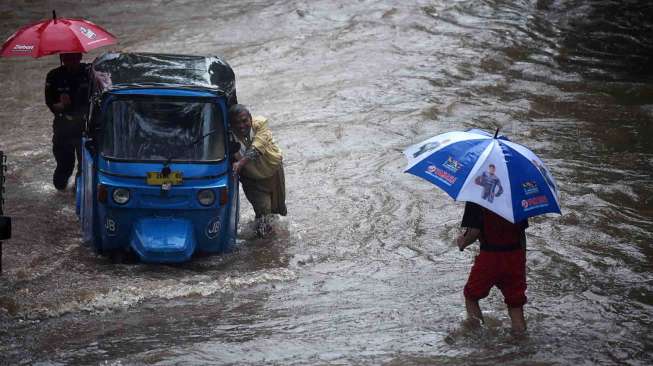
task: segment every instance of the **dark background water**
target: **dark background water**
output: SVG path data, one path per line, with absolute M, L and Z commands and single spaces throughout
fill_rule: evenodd
M 247 203 L 243 207 L 240 238 L 235 253 L 203 258 L 181 266 L 114 264 L 81 246 L 72 193 L 58 194 L 51 186 L 51 117 L 42 96 L 45 73 L 57 64 L 57 57 L 34 59 L 0 59 L 0 148 L 10 157 L 5 212 L 14 219 L 14 238 L 4 243 L 3 273 L 0 279 L 0 364 L 392 364 L 652 364 L 653 282 L 651 274 L 653 226 L 653 72 L 653 8 L 649 1 L 239 1 L 116 1 L 109 4 L 96 1 L 0 1 L 0 37 L 7 37 L 21 25 L 50 16 L 52 8 L 62 17 L 83 17 L 104 26 L 121 40 L 118 45 L 105 49 L 222 55 L 236 71 L 239 100 L 270 119 L 271 129 L 285 153 L 289 216 L 278 222 L 279 236 L 267 241 L 251 239 L 252 210 Z M 481 304 L 487 315 L 487 327 L 477 332 L 465 330 L 462 291 L 475 251 L 458 252 L 453 244 L 463 207 L 427 183 L 404 173 L 403 148 L 439 133 L 472 127 L 504 131 L 510 138 L 532 148 L 550 167 L 560 186 L 563 215 L 534 218 L 528 231 L 528 339 L 513 339 L 500 293 L 495 290 Z

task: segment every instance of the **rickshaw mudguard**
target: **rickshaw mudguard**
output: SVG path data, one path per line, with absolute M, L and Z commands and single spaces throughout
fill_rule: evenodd
M 194 235 L 193 225 L 191 221 L 183 218 L 167 218 L 152 217 L 139 219 L 133 226 L 131 233 L 130 244 L 131 248 L 137 253 L 143 262 L 160 263 L 178 263 L 188 261 L 195 251 L 196 245 L 196 239 Z

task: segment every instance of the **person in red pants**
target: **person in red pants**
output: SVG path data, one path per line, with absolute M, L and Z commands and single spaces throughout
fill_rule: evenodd
M 491 211 L 472 202 L 467 202 L 465 208 L 461 225 L 467 230 L 456 238 L 457 247 L 462 251 L 478 239 L 480 243 L 480 253 L 475 259 L 467 282 L 464 288 L 465 302 L 468 318 L 473 323 L 483 322 L 482 312 L 478 301 L 488 296 L 491 288 L 497 285 L 504 297 L 504 301 L 507 305 L 513 331 L 519 333 L 526 332 L 526 323 L 523 311 L 523 307 L 527 300 L 525 293 L 526 285 L 525 230 L 528 226 L 527 220 L 514 224 L 508 221 Z

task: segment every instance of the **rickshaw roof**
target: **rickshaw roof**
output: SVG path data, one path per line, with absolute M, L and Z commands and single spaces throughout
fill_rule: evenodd
M 216 56 L 204 56 L 169 54 L 147 53 L 125 53 L 109 52 L 97 57 L 92 64 L 93 90 L 102 93 L 111 90 L 134 88 L 150 88 L 154 87 L 171 88 L 199 89 L 226 95 L 231 103 L 236 103 L 235 77 L 233 71 L 226 61 Z

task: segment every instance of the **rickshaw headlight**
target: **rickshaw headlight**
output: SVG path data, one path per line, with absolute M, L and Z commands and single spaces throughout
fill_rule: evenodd
M 121 205 L 125 204 L 129 201 L 130 197 L 130 192 L 128 189 L 122 188 L 117 188 L 113 190 L 112 197 L 114 202 Z
M 214 191 L 210 189 L 205 189 L 198 191 L 197 198 L 201 205 L 208 206 L 214 204 L 216 196 L 215 195 Z

